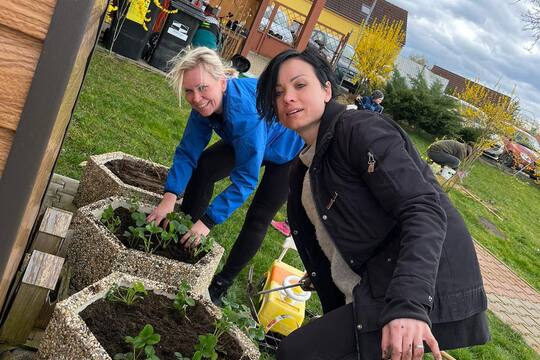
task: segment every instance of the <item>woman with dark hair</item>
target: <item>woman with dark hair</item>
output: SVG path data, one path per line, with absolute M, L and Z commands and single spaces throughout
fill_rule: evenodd
M 472 239 L 462 219 L 436 181 L 428 165 L 423 161 L 407 135 L 395 122 L 377 113 L 360 110 L 349 110 L 334 101 L 335 78 L 329 64 L 314 52 L 289 50 L 274 57 L 260 77 L 257 90 L 257 110 L 270 122 L 277 117 L 280 123 L 298 133 L 306 144 L 291 172 L 288 206 L 288 217 L 294 239 L 312 285 L 318 293 L 324 312 L 323 316 L 298 329 L 281 342 L 277 359 L 421 359 L 427 346 L 437 360 L 441 358 L 440 350 L 476 345 L 488 342 L 489 334 L 485 313 L 487 301 Z

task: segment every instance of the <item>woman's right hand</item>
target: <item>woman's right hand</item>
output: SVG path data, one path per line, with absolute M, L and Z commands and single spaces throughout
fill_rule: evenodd
M 151 213 L 147 217 L 146 219 L 148 223 L 155 221 L 159 225 L 166 217 L 168 213 L 173 212 L 177 198 L 175 194 L 166 192 L 164 195 L 159 205 L 153 209 Z

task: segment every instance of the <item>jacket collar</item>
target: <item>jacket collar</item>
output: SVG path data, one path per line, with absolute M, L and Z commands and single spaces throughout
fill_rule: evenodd
M 346 110 L 346 106 L 338 103 L 334 100 L 330 100 L 327 104 L 324 112 L 322 116 L 317 137 L 316 150 L 316 158 L 318 153 L 325 151 L 328 146 L 329 142 L 333 137 L 335 131 L 335 127 L 342 113 Z

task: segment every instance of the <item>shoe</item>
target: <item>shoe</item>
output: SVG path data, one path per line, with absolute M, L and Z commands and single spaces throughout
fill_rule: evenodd
M 213 279 L 209 287 L 209 293 L 211 301 L 217 306 L 221 306 L 223 297 L 225 297 L 228 289 L 231 285 L 233 281 L 228 281 L 224 279 L 218 274 Z

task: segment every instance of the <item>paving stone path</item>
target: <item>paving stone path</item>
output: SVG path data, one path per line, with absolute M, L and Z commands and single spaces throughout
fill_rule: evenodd
M 476 243 L 476 249 L 489 302 L 488 307 L 497 317 L 510 326 L 513 330 L 522 335 L 526 343 L 534 349 L 540 355 L 540 293 L 526 282 L 517 276 L 514 272 L 482 246 Z

